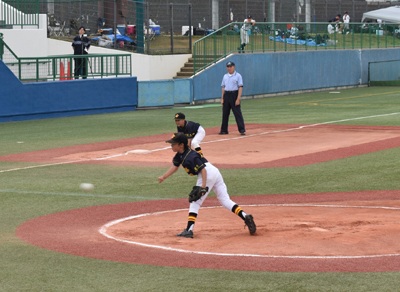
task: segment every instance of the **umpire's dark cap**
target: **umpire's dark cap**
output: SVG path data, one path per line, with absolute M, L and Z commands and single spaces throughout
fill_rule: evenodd
M 176 113 L 174 117 L 175 120 L 184 120 L 185 119 L 185 115 L 182 113 Z
M 186 135 L 184 133 L 178 132 L 179 133 L 174 133 L 171 139 L 167 140 L 166 143 L 170 143 L 172 144 L 179 143 L 177 144 L 182 143 L 187 146 L 188 142 L 188 139 Z
M 226 66 L 228 67 L 233 66 L 235 66 L 235 63 L 231 61 L 227 62 Z

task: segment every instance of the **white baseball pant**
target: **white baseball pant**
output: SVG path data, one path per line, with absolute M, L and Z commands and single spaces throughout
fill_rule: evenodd
M 189 213 L 190 212 L 198 214 L 200 208 L 203 203 L 211 190 L 215 190 L 214 191 L 221 205 L 225 208 L 231 211 L 233 207 L 236 203 L 231 200 L 229 195 L 227 191 L 227 187 L 219 170 L 208 161 L 206 164 L 207 177 L 207 181 L 206 185 L 210 190 L 200 199 L 194 202 L 190 203 Z M 199 173 L 197 182 L 196 186 L 202 186 L 202 177 L 201 173 Z
M 192 139 L 191 143 L 191 147 L 194 149 L 200 147 L 200 143 L 204 138 L 206 134 L 204 128 L 201 126 L 199 126 L 197 133 Z

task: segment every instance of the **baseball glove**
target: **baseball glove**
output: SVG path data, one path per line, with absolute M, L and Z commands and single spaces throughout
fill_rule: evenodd
M 189 203 L 196 201 L 201 198 L 204 194 L 208 192 L 208 187 L 204 188 L 203 188 L 199 186 L 194 186 L 192 190 L 189 195 Z

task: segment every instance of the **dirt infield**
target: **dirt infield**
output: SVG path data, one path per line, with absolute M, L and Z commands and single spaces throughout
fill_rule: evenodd
M 343 158 L 392 148 L 400 146 L 400 127 L 383 127 L 316 125 L 275 125 L 251 124 L 246 126 L 247 136 L 240 136 L 233 126 L 229 127 L 230 135 L 217 135 L 219 128 L 206 129 L 207 134 L 201 146 L 205 157 L 216 166 L 220 168 L 255 168 L 278 167 L 295 167 Z M 158 166 L 170 166 L 173 155 L 169 145 L 164 141 L 170 138 L 171 134 L 159 135 L 68 147 L 0 156 L 0 161 L 17 161 L 47 163 L 73 163 L 123 165 Z M 150 154 L 141 155 L 128 152 L 136 149 L 144 149 L 151 150 Z
M 241 220 L 220 207 L 216 198 L 208 198 L 199 214 L 194 239 L 177 237 L 176 233 L 186 226 L 188 204 L 186 199 L 151 201 L 99 206 L 77 209 L 35 218 L 20 225 L 16 231 L 17 236 L 30 244 L 55 251 L 74 255 L 121 262 L 166 266 L 215 269 L 259 271 L 314 272 L 369 272 L 400 271 L 400 249 L 398 245 L 400 216 L 399 191 L 365 192 L 273 195 L 234 197 L 235 201 L 254 214 L 258 229 L 255 236 L 249 235 Z M 208 209 L 214 206 L 219 206 L 214 209 Z
M 244 196 L 232 198 L 248 213 L 253 214 L 258 228 L 256 235 L 250 236 L 242 221 L 221 207 L 215 198 L 208 198 L 200 212 L 196 224 L 194 239 L 179 238 L 175 235 L 186 226 L 188 204 L 186 199 L 151 201 L 92 207 L 68 211 L 35 218 L 20 225 L 16 231 L 17 236 L 28 243 L 55 251 L 76 255 L 101 259 L 133 263 L 181 267 L 238 270 L 314 272 L 357 272 L 400 271 L 400 250 L 398 246 L 400 215 L 400 191 L 388 191 Z M 231 126 L 229 135 L 217 136 L 218 128 L 207 129 L 207 135 L 202 147 L 205 156 L 219 168 L 293 167 L 322 162 L 396 147 L 400 147 L 400 127 L 382 127 L 311 125 L 255 125 L 247 125 L 247 136 L 240 136 Z M 168 134 L 10 155 L 0 157 L 0 161 L 28 161 L 42 163 L 86 163 L 123 165 L 169 166 L 173 155 L 171 149 L 164 141 L 172 135 Z M 135 149 L 151 149 L 151 154 L 139 155 L 128 152 Z

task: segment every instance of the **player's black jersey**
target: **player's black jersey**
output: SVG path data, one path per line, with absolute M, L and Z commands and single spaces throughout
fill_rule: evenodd
M 182 153 L 182 154 L 178 152 L 174 157 L 173 160 L 173 164 L 178 167 L 182 165 L 185 170 L 188 174 L 192 176 L 197 175 L 205 167 L 205 163 L 208 162 L 205 158 L 201 156 L 198 152 L 193 150 L 189 148 Z
M 193 138 L 197 133 L 198 130 L 201 124 L 190 121 L 185 121 L 185 125 L 182 127 L 177 127 L 178 132 L 181 132 L 185 134 L 188 138 L 189 139 Z

